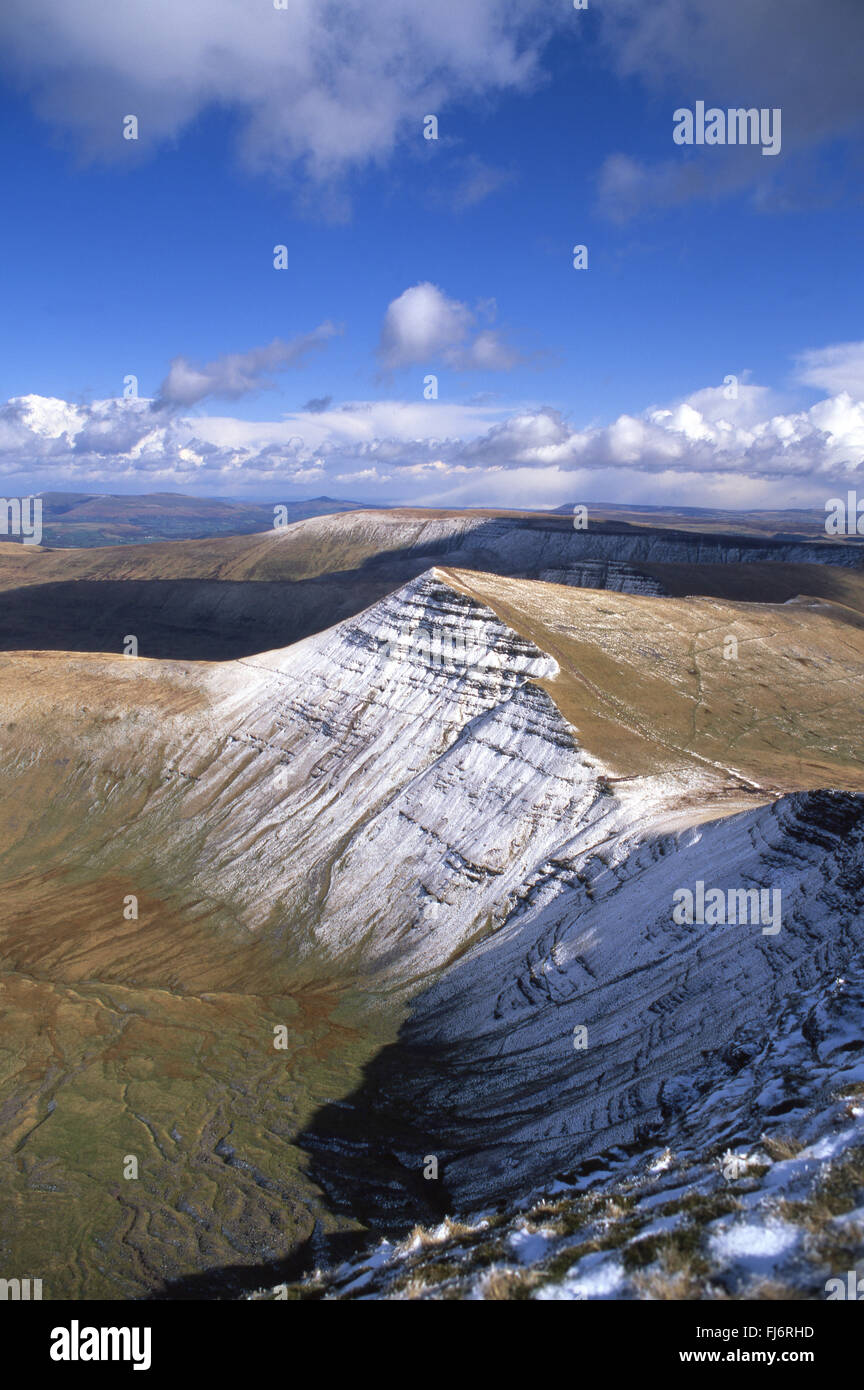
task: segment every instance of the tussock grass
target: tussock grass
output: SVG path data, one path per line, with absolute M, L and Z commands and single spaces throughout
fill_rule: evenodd
M 852 1150 L 849 1156 L 830 1165 L 819 1181 L 812 1195 L 804 1201 L 779 1203 L 786 1218 L 803 1226 L 810 1232 L 821 1234 L 825 1225 L 836 1217 L 844 1215 L 864 1203 L 864 1148 Z
M 784 1161 L 795 1157 L 804 1147 L 802 1143 L 791 1136 L 778 1135 L 763 1135 L 760 1141 L 761 1147 L 773 1161 Z

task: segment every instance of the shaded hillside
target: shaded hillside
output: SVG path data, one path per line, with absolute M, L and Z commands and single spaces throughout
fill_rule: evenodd
M 575 586 L 656 595 L 708 594 L 717 598 L 780 603 L 804 593 L 864 612 L 864 550 L 842 543 L 781 543 L 756 536 L 705 536 L 669 530 L 601 523 L 576 533 L 569 518 L 537 514 L 443 513 L 402 510 L 313 518 L 279 530 L 247 536 L 73 551 L 48 550 L 0 543 L 0 650 L 45 649 L 121 652 L 127 635 L 137 636 L 140 655 L 179 659 L 226 660 L 293 643 L 355 614 L 436 563 Z

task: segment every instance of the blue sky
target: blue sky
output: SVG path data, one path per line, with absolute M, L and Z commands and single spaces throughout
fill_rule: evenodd
M 683 501 L 691 505 L 812 505 L 856 478 L 864 455 L 861 102 L 851 49 L 864 32 L 861 6 L 788 0 L 716 7 L 701 0 L 611 1 L 574 12 L 571 5 L 449 0 L 428 17 L 414 0 L 315 6 L 296 0 L 287 14 L 252 0 L 134 0 L 112 16 L 95 0 L 36 0 L 0 20 L 6 63 L 0 122 L 3 165 L 14 214 L 3 220 L 0 453 L 5 489 L 172 490 L 288 499 L 323 493 L 366 500 L 550 505 L 579 500 Z M 673 112 L 697 102 L 783 110 L 783 149 L 675 146 Z M 139 113 L 139 140 L 122 140 L 125 114 Z M 588 270 L 573 270 L 573 244 L 588 245 Z M 437 114 L 439 140 L 423 139 L 423 117 Z M 121 399 L 128 373 L 138 377 L 139 401 Z M 287 246 L 288 269 L 273 269 L 274 245 Z M 438 377 L 438 400 L 423 398 L 427 374 Z

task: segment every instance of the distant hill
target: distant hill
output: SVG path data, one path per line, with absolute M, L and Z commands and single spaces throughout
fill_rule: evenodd
M 717 532 L 768 536 L 779 540 L 816 539 L 825 538 L 825 511 L 817 509 L 752 509 L 744 511 L 681 506 L 601 503 L 589 503 L 588 510 L 593 522 L 605 520 L 636 527 L 649 525 L 653 527 L 663 526 L 706 533 Z M 573 505 L 566 504 L 554 509 L 554 514 L 573 515 Z
M 204 539 L 217 536 L 243 535 L 265 531 L 273 527 L 275 504 L 250 502 L 227 498 L 198 498 L 170 492 L 135 495 L 93 494 L 74 492 L 45 492 L 40 494 L 43 504 L 43 545 L 61 548 L 84 548 L 134 544 L 161 540 Z M 323 497 L 285 503 L 289 522 L 332 513 L 362 509 L 363 504 Z
M 246 501 L 227 497 L 195 497 L 169 491 L 134 495 L 47 491 L 40 494 L 43 504 L 43 546 L 75 549 L 258 534 L 273 528 L 275 503 Z M 769 538 L 780 541 L 826 540 L 823 511 L 805 509 L 732 511 L 707 508 L 590 503 L 589 508 L 591 531 L 610 529 L 617 534 L 664 528 L 710 536 L 731 535 Z M 288 523 L 345 512 L 397 511 L 407 515 L 417 510 L 322 497 L 284 503 Z M 523 525 L 541 525 L 572 517 L 573 505 L 565 504 L 552 510 L 446 509 L 439 514 L 451 516 L 519 517 Z M 854 535 L 846 543 L 862 544 Z

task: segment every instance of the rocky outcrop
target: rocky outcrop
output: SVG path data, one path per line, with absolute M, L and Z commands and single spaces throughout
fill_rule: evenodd
M 635 532 L 602 525 L 579 530 L 563 525 L 560 520 L 492 517 L 469 513 L 429 519 L 409 519 L 398 513 L 358 513 L 338 518 L 336 524 L 344 533 L 350 531 L 352 546 L 375 552 L 366 564 L 372 566 L 423 556 L 436 563 L 538 577 L 541 570 L 570 570 L 590 560 L 630 565 L 642 563 L 733 564 L 756 563 L 832 564 L 859 569 L 864 567 L 864 546 L 840 542 L 777 541 L 773 539 L 645 528 Z M 333 527 L 329 518 L 300 522 L 307 540 L 319 531 L 332 535 Z M 284 544 L 296 546 L 297 536 L 286 530 Z
M 633 567 L 614 561 L 587 560 L 582 563 L 562 569 L 543 570 L 537 577 L 542 581 L 573 586 L 655 596 L 663 596 L 668 592 L 659 581 Z
M 409 1169 L 423 1153 L 438 1153 L 443 1180 L 460 1208 L 523 1189 L 635 1140 L 677 1145 L 693 1130 L 699 1104 L 704 1132 L 706 1096 L 736 1091 L 736 1104 L 757 1127 L 786 1103 L 787 1089 L 776 1090 L 764 1067 L 756 1067 L 745 1088 L 733 1078 L 781 1033 L 791 1000 L 814 987 L 826 987 L 859 957 L 864 936 L 864 797 L 821 793 L 783 798 L 770 806 L 666 836 L 620 832 L 589 848 L 579 833 L 537 869 L 499 931 L 475 947 L 417 1000 L 397 1046 L 378 1061 L 367 1093 L 357 1100 L 404 1132 L 404 1116 L 413 1116 L 423 1141 L 401 1156 Z M 709 890 L 771 890 L 779 917 L 731 924 L 675 923 L 675 891 L 701 883 Z

